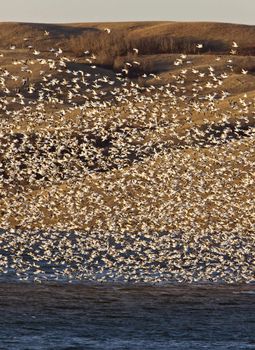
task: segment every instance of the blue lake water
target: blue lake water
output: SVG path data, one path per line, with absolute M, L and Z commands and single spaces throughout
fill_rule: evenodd
M 102 284 L 90 284 L 46 283 L 39 284 L 27 283 L 14 283 L 0 282 L 0 349 L 16 350 L 53 349 L 160 349 L 196 350 L 201 349 L 229 349 L 233 350 L 246 349 L 255 349 L 255 285 L 187 285 L 177 284 L 156 286 L 141 284 L 137 285 L 108 283 Z

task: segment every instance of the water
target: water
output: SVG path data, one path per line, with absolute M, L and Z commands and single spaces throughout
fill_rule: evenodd
M 0 349 L 16 350 L 55 349 L 130 349 L 134 350 L 147 349 L 176 349 L 180 350 L 217 349 L 246 350 L 255 348 L 255 285 L 163 285 L 157 286 L 140 284 L 140 285 L 105 283 L 107 284 L 76 284 L 54 283 L 35 284 L 29 283 L 5 283 L 0 283 Z

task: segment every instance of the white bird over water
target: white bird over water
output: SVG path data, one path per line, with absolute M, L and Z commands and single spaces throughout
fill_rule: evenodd
M 108 34 L 112 33 L 111 32 L 111 29 L 109 28 L 104 28 L 104 31 Z

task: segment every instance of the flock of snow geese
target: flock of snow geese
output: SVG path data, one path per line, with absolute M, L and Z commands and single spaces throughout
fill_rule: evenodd
M 254 129 L 255 99 L 248 91 L 233 97 L 229 91 L 234 74 L 235 58 L 238 52 L 238 44 L 233 42 L 229 56 L 212 57 L 210 65 L 193 66 L 191 58 L 185 54 L 175 55 L 167 81 L 159 74 L 142 72 L 138 78 L 130 79 L 129 71 L 143 65 L 138 48 L 133 48 L 132 58 L 116 73 L 96 65 L 96 54 L 86 50 L 82 60 L 67 54 L 63 48 L 50 48 L 46 51 L 33 47 L 25 37 L 26 49 L 20 49 L 12 43 L 8 50 L 0 51 L 0 257 L 0 280 L 16 278 L 23 281 L 98 281 L 162 283 L 167 282 L 200 282 L 251 283 L 255 281 L 254 184 Z M 253 76 L 245 69 L 240 68 L 241 77 Z M 52 35 L 46 30 L 42 35 L 47 39 Z M 106 35 L 111 35 L 111 29 L 105 28 Z M 197 49 L 203 49 L 203 44 L 198 42 Z M 224 62 L 218 70 L 218 62 Z

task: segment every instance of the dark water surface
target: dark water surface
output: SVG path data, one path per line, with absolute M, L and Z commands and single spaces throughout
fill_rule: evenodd
M 255 286 L 169 285 L 162 286 L 126 285 L 107 284 L 103 285 L 62 284 L 0 283 L 0 349 L 16 350 L 31 349 L 171 349 L 223 349 L 255 349 Z

